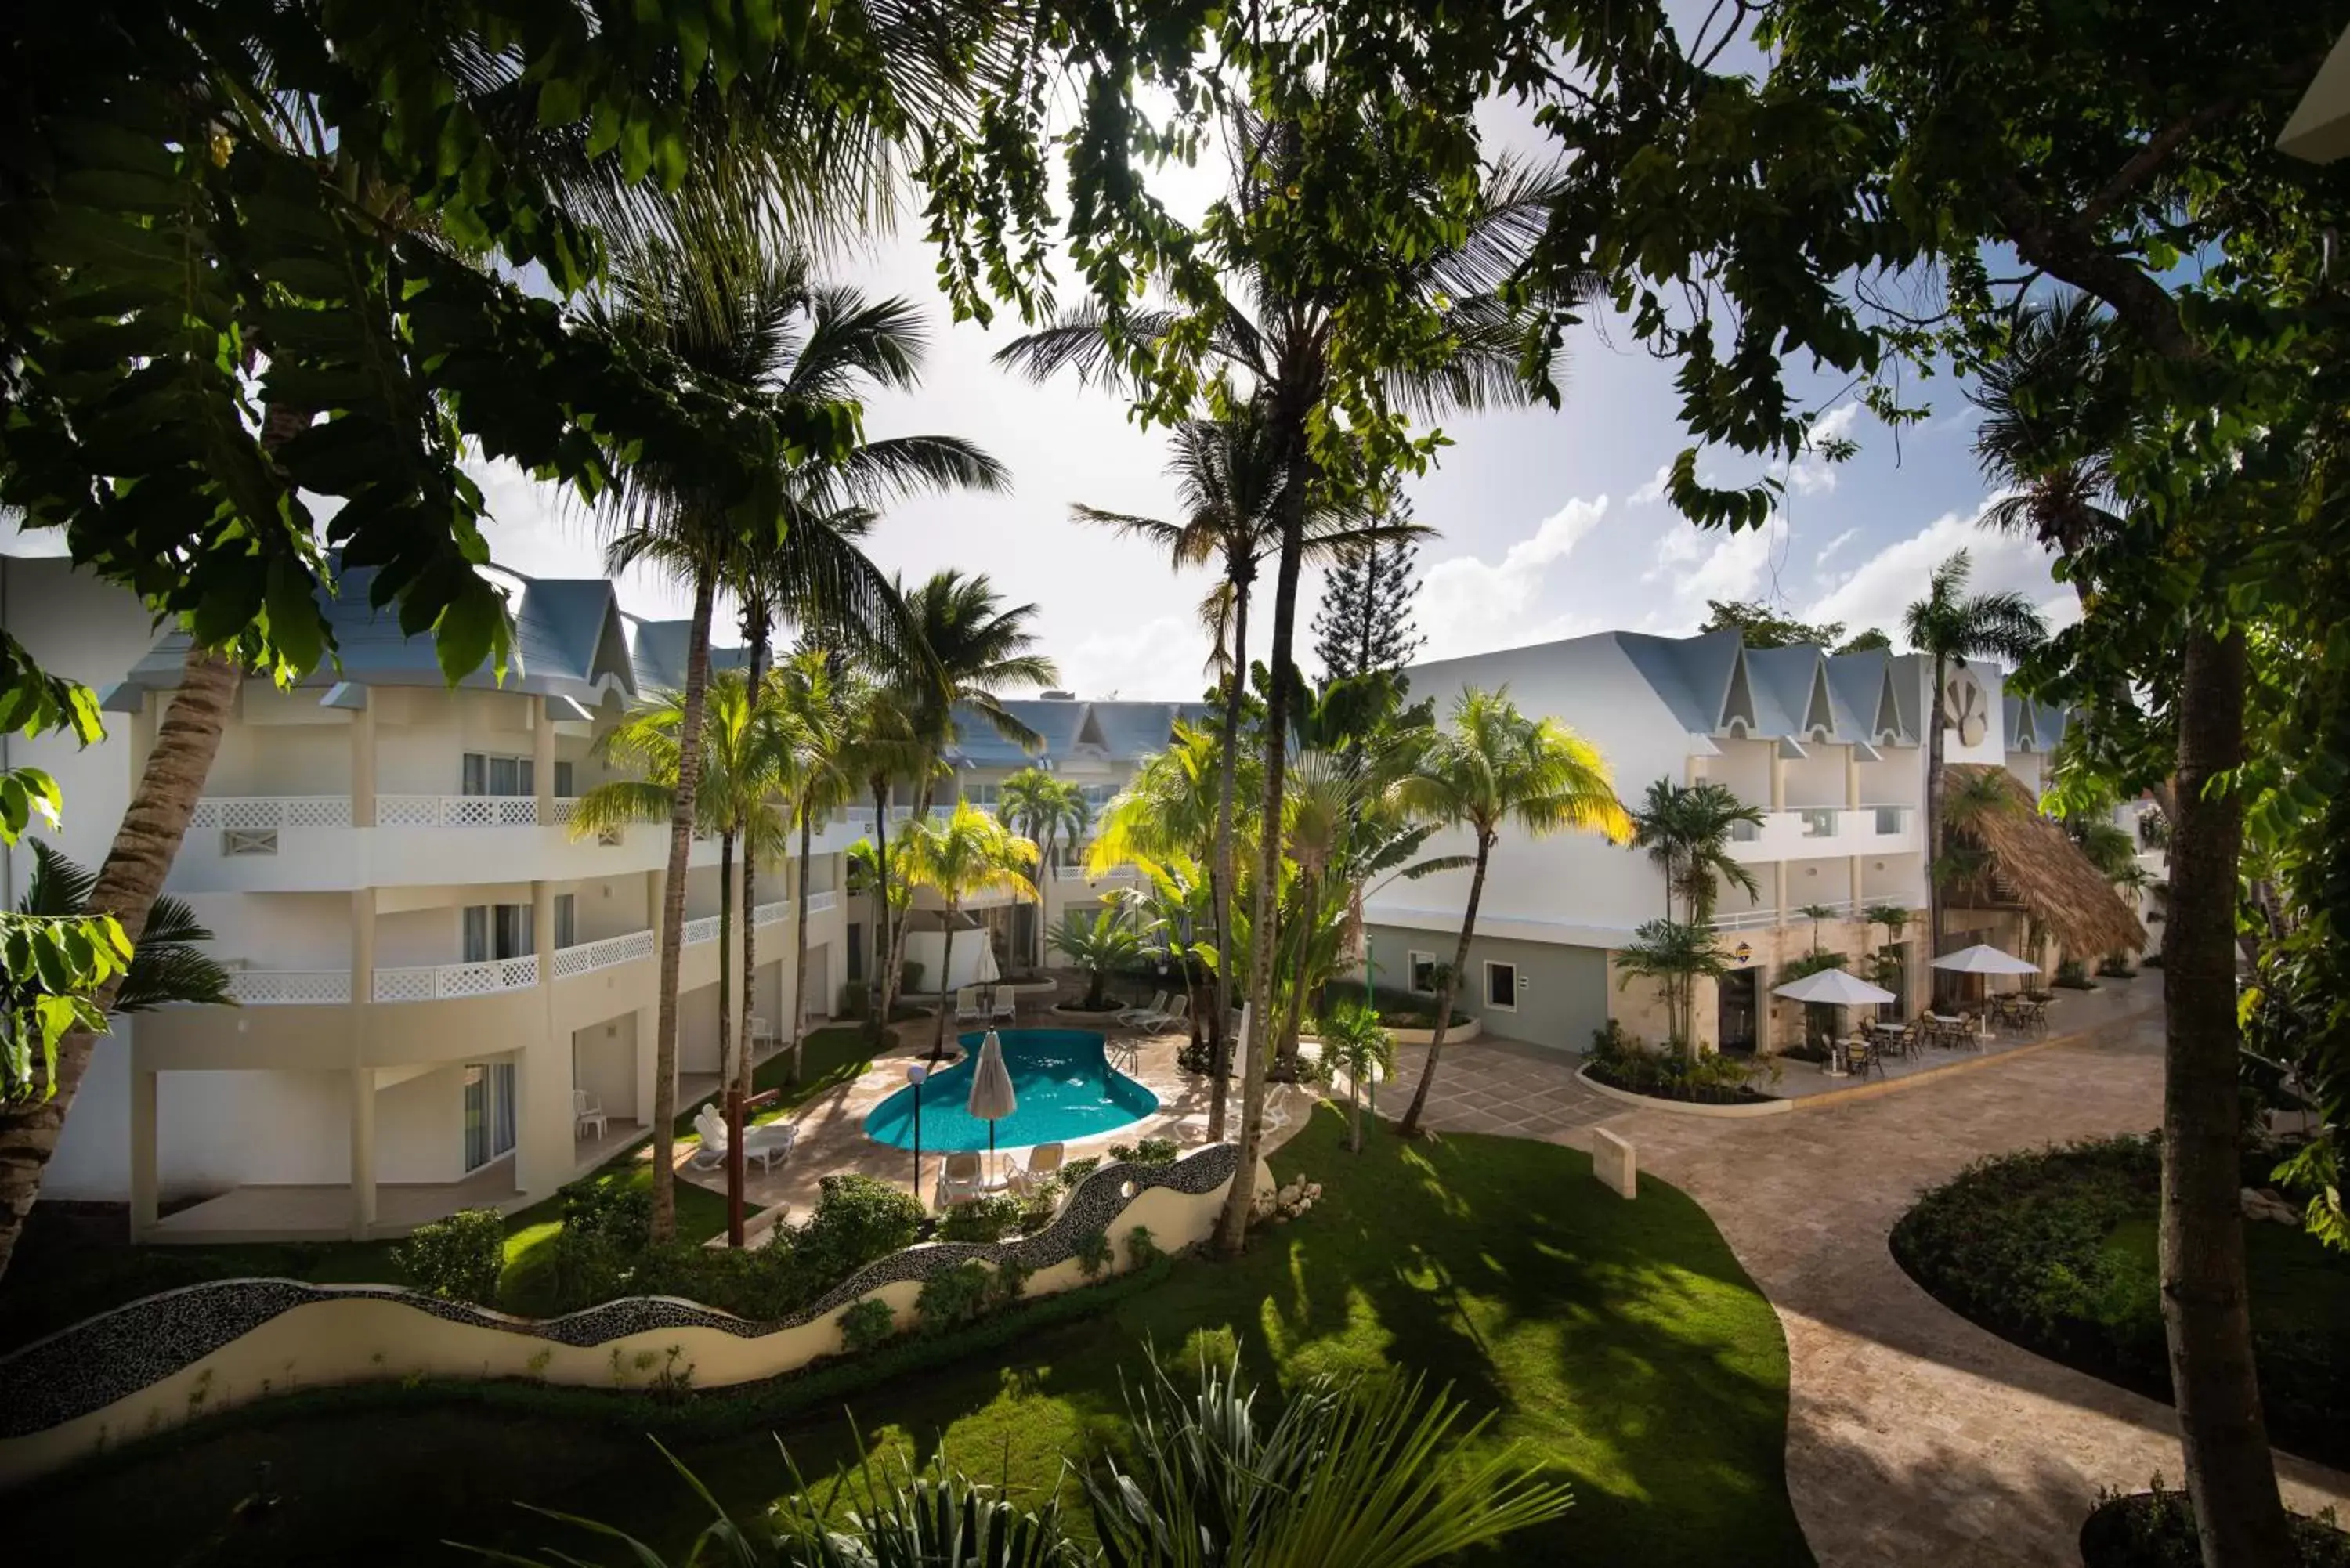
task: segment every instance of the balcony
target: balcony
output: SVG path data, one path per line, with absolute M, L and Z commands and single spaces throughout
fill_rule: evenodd
M 520 957 L 433 966 L 379 968 L 374 972 L 372 1000 L 380 1002 L 401 1002 L 482 996 L 535 988 L 540 980 L 537 955 L 532 954 Z
M 1763 909 L 1721 913 L 1711 919 L 1711 929 L 1719 931 L 1764 929 L 1783 926 L 1797 927 L 1810 925 L 1814 918 L 1800 907 L 1783 911 Z M 1866 919 L 1869 909 L 1885 904 L 1914 909 L 1917 899 L 1905 897 L 1890 896 L 1877 899 L 1825 901 L 1814 907 L 1825 911 L 1820 920 Z
M 1916 809 L 1905 805 L 1877 805 L 1854 807 L 1804 807 L 1764 813 L 1762 824 L 1733 824 L 1730 849 L 1732 857 L 1744 863 L 1907 851 L 1920 847 Z
M 379 794 L 374 826 L 355 826 L 348 795 L 207 797 L 198 802 L 173 867 L 169 888 L 179 893 L 247 891 L 338 891 L 362 888 L 580 878 L 655 869 L 664 863 L 668 834 L 660 825 L 635 826 L 577 841 L 568 832 L 577 800 L 557 796 L 543 815 L 535 796 Z M 715 844 L 695 846 L 694 864 L 715 863 Z
M 1098 875 L 1091 874 L 1085 866 L 1065 866 L 1053 867 L 1053 880 L 1061 883 L 1083 883 L 1099 881 L 1130 881 L 1137 876 L 1136 868 L 1130 865 L 1116 866 Z

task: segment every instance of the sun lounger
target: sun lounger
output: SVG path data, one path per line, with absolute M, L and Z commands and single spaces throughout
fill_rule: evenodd
M 1191 1001 L 1188 996 L 1178 995 L 1172 998 L 1164 1010 L 1140 1021 L 1137 1026 L 1153 1033 L 1162 1033 L 1170 1031 L 1187 1021 Z
M 1139 1026 L 1147 1020 L 1162 1014 L 1168 1003 L 1169 992 L 1163 990 L 1157 992 L 1149 1004 L 1125 1009 L 1115 1015 L 1116 1022 Z
M 938 1185 L 938 1203 L 942 1208 L 957 1202 L 973 1200 L 986 1195 L 982 1158 L 976 1151 L 957 1151 L 946 1156 Z
M 954 1021 L 957 1024 L 985 1022 L 986 1012 L 982 1001 L 978 986 L 961 988 L 956 993 Z
M 1025 1168 L 1014 1171 L 1008 1180 L 1012 1190 L 1021 1193 L 1032 1192 L 1046 1179 L 1058 1175 L 1063 1166 L 1065 1152 L 1065 1144 L 1055 1142 L 1037 1146 L 1032 1150 Z
M 992 994 L 989 1018 L 991 1023 L 1017 1023 L 1017 994 L 1010 986 L 1000 985 L 995 987 Z
M 743 1136 L 743 1155 L 746 1162 L 757 1161 L 764 1172 L 771 1171 L 774 1161 L 787 1158 L 795 1143 L 796 1126 L 781 1121 L 747 1127 Z M 701 1168 L 712 1168 L 724 1162 L 728 1152 L 728 1132 L 725 1122 L 714 1106 L 706 1105 L 695 1114 L 694 1127 L 701 1138 L 701 1147 L 691 1162 Z

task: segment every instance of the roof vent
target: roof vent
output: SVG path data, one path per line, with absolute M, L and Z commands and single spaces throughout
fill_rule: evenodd
M 1072 701 L 1076 700 L 1074 693 L 1066 691 L 1049 690 L 1041 692 L 1041 700 L 1055 701 Z

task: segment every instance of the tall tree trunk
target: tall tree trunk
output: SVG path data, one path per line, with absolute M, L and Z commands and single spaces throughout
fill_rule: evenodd
M 113 913 L 134 945 L 140 940 L 154 900 L 161 892 L 212 767 L 241 679 L 235 664 L 192 647 L 138 784 L 97 877 L 87 909 Z M 95 1048 L 96 1035 L 75 1029 L 59 1042 L 56 1074 L 46 1097 L 0 1113 L 0 1275 L 5 1272 Z M 121 982 L 119 976 L 100 990 L 95 1001 L 101 1009 L 109 1007 Z
M 1260 867 L 1253 910 L 1250 1033 L 1243 1079 L 1242 1125 L 1235 1171 L 1213 1241 L 1218 1253 L 1234 1257 L 1244 1247 L 1262 1137 L 1269 1059 L 1268 1042 L 1274 1037 L 1273 966 L 1276 913 L 1274 893 L 1281 857 L 1289 695 L 1294 675 L 1293 652 L 1295 604 L 1302 558 L 1306 491 L 1312 473 L 1302 418 L 1291 430 L 1272 645 L 1272 689 L 1267 699 Z
M 754 1043 L 753 1024 L 756 1001 L 756 852 L 754 825 L 746 824 L 742 843 L 743 928 L 740 1029 L 741 1045 L 737 1059 L 737 1087 L 746 1100 L 754 1089 Z M 747 652 L 746 691 L 752 722 L 755 722 L 767 659 L 768 626 L 764 611 L 754 607 L 745 618 Z M 754 816 L 763 816 L 768 805 L 764 789 L 750 805 Z
M 1232 939 L 1232 918 L 1236 881 L 1234 818 L 1238 729 L 1246 668 L 1246 638 L 1251 581 L 1249 572 L 1233 575 L 1233 644 L 1222 714 L 1217 828 L 1211 877 L 1220 958 L 1215 969 L 1211 1030 L 1211 1096 L 1207 1136 L 1210 1141 L 1221 1141 L 1225 1135 L 1231 1054 L 1232 970 L 1237 957 Z
M 1943 774 L 1945 748 L 1944 694 L 1947 669 L 1944 657 L 1937 652 L 1932 659 L 1932 689 L 1926 711 L 1928 762 L 1925 793 L 1929 935 L 1927 958 L 1930 1000 L 1938 1001 L 1932 960 L 1939 956 L 1943 936 L 1944 900 L 1941 888 Z
M 1494 836 L 1482 827 L 1478 832 L 1477 855 L 1463 923 L 1456 946 L 1456 958 L 1443 985 L 1440 988 L 1429 1053 L 1407 1114 L 1399 1127 L 1399 1135 L 1408 1138 L 1417 1135 L 1448 1031 L 1453 999 L 1466 969 Z
M 2166 926 L 2163 971 L 2167 1011 L 2160 1256 L 2161 1300 L 2188 1478 L 2207 1568 L 2282 1568 L 2293 1561 L 2254 1372 L 2241 1210 L 2234 919 L 2242 832 L 2241 797 L 2234 789 L 2207 794 L 2212 780 L 2242 763 L 2246 651 L 2241 630 L 2222 639 L 2197 629 L 2186 640 L 2178 708 L 2178 819 L 2172 827 L 2172 914 Z
M 733 1029 L 732 959 L 735 938 L 733 898 L 734 835 L 728 831 L 720 835 L 720 904 L 718 941 L 717 1030 L 720 1050 L 719 1100 L 729 1136 L 725 1162 L 729 1246 L 739 1248 L 743 1244 L 743 1209 L 746 1179 L 743 1137 L 743 1109 L 738 1086 L 740 1044 Z
M 936 1014 L 933 1048 L 930 1057 L 933 1063 L 944 1058 L 944 1038 L 950 1010 L 949 999 L 951 989 L 948 982 L 951 971 L 957 907 L 954 900 L 949 899 L 945 918 L 941 981 L 941 1000 Z
M 875 809 L 876 875 L 871 893 L 874 913 L 873 943 L 868 989 L 868 1013 L 865 1033 L 868 1043 L 878 1045 L 886 1036 L 889 1011 L 889 990 L 884 979 L 891 946 L 889 861 L 887 827 L 889 789 L 886 781 L 876 780 L 871 790 Z
M 795 950 L 794 977 L 789 1004 L 791 1054 L 787 1082 L 795 1085 L 801 1082 L 805 1025 L 807 1010 L 804 994 L 807 971 L 809 894 L 807 885 L 812 859 L 813 799 L 801 802 L 800 833 L 795 921 Z
M 706 570 L 697 571 L 679 743 L 678 776 L 673 793 L 659 959 L 654 1100 L 651 1240 L 668 1242 L 676 1235 L 674 1167 L 681 957 L 690 854 L 701 758 L 702 728 L 709 667 L 711 624 L 715 590 L 714 575 Z

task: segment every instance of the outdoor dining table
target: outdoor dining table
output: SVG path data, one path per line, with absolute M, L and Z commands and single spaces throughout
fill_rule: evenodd
M 1976 1046 L 1980 1042 L 1970 1021 L 1964 1017 L 1929 1012 L 1922 1016 L 1935 1037 L 1936 1043 L 1951 1049 Z

